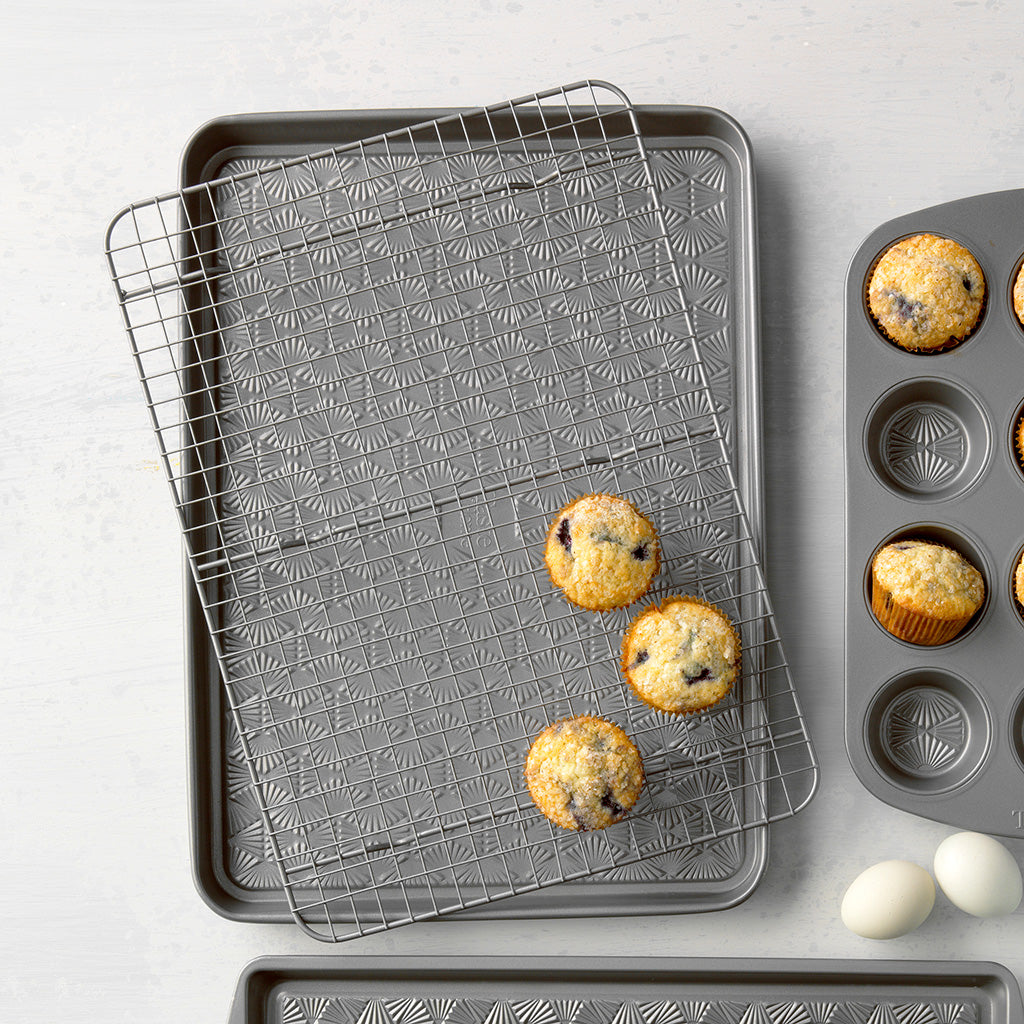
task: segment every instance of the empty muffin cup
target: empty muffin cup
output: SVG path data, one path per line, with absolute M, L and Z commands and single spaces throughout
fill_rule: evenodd
M 979 401 L 962 387 L 941 379 L 921 378 L 899 384 L 881 397 L 870 413 L 865 425 L 864 448 L 868 463 L 878 479 L 897 495 L 915 500 L 941 501 L 962 494 L 978 479 L 988 463 L 991 447 L 991 432 L 988 419 Z
M 884 684 L 873 699 L 865 717 L 865 745 L 877 770 L 893 785 L 923 795 L 944 793 L 964 785 L 984 763 L 990 749 L 991 729 L 987 708 L 975 689 L 958 675 L 939 668 L 922 668 L 905 672 Z

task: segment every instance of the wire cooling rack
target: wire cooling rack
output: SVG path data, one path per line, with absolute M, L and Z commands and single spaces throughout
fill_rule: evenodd
M 619 89 L 586 81 L 241 173 L 131 205 L 114 218 L 106 240 L 109 263 L 263 822 L 293 915 L 315 937 L 338 941 L 597 873 L 790 816 L 811 798 L 817 771 L 731 467 L 634 112 Z M 620 493 L 648 513 L 659 529 L 665 563 L 652 597 L 696 592 L 724 609 L 743 634 L 743 678 L 734 695 L 701 715 L 672 719 L 627 698 L 617 670 L 618 643 L 630 615 L 582 613 L 553 592 L 541 559 L 546 525 L 564 503 L 588 490 Z M 522 766 L 531 738 L 558 716 L 599 713 L 624 725 L 643 752 L 648 785 L 628 819 L 599 833 L 565 833 L 543 820 L 524 791 Z

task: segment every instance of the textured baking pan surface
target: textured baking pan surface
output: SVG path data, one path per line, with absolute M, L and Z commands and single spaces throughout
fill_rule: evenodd
M 846 744 L 856 775 L 874 795 L 901 809 L 962 828 L 1011 837 L 1024 837 L 1024 611 L 1013 595 L 1013 573 L 1024 549 L 1024 518 L 1015 513 L 1024 498 L 1024 474 L 1014 449 L 1013 434 L 1024 410 L 1024 331 L 1012 308 L 1012 287 L 1022 262 L 1024 190 L 969 197 L 912 213 L 880 225 L 860 246 L 849 267 L 846 300 Z M 893 242 L 922 232 L 949 237 L 967 247 L 983 267 L 987 298 L 979 325 L 955 348 L 930 356 L 903 351 L 882 336 L 867 310 L 865 296 L 873 264 Z M 983 573 L 987 598 L 965 630 L 950 642 L 929 648 L 893 638 L 876 620 L 870 608 L 870 565 L 879 547 L 902 538 L 923 538 L 956 548 Z
M 107 237 L 111 266 L 245 761 L 291 911 L 312 935 L 338 941 L 633 864 L 792 815 L 810 798 L 817 774 L 700 349 L 703 327 L 686 301 L 635 113 L 614 86 L 581 83 L 265 167 L 243 166 L 216 180 L 125 208 Z M 651 598 L 691 591 L 723 608 L 744 637 L 743 678 L 731 697 L 702 715 L 670 720 L 625 702 L 615 656 L 627 616 L 582 614 L 553 593 L 537 554 L 552 514 L 574 496 L 610 491 L 633 500 L 658 526 L 665 567 Z M 529 740 L 554 719 L 584 711 L 617 718 L 644 752 L 647 785 L 628 819 L 598 833 L 561 832 L 543 821 L 524 793 L 521 765 Z
M 536 1024 L 539 1020 L 553 1024 L 884 1024 L 1020 1024 L 1024 1020 L 1018 983 L 1004 967 L 987 962 L 616 958 L 460 958 L 389 958 L 386 963 L 375 960 L 286 957 L 257 960 L 241 975 L 232 1009 L 231 1024 L 403 1024 L 414 1021 L 420 1024 Z
M 763 536 L 756 244 L 752 155 L 745 134 L 728 116 L 706 107 L 638 107 L 638 117 L 668 225 L 672 251 L 683 278 L 684 294 L 703 327 L 702 344 L 712 392 L 755 538 Z M 192 852 L 194 875 L 203 897 L 222 915 L 251 921 L 282 921 L 291 917 L 225 694 L 202 607 L 190 576 L 187 584 L 187 665 L 192 793 Z M 447 920 L 484 916 L 680 913 L 722 909 L 747 898 L 762 877 L 767 862 L 769 831 L 763 826 L 551 889 L 463 912 Z M 452 111 L 415 110 L 251 115 L 221 119 L 203 128 L 192 141 L 183 159 L 182 187 L 189 187 L 244 167 L 271 167 L 280 160 L 433 119 Z

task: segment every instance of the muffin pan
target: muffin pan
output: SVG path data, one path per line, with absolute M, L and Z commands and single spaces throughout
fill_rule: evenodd
M 851 262 L 846 285 L 845 385 L 846 489 L 846 744 L 855 773 L 872 793 L 893 806 L 956 826 L 1011 837 L 1024 837 L 1024 612 L 1013 595 L 1012 574 L 1024 547 L 1024 515 L 1015 514 L 1024 499 L 1024 473 L 1014 452 L 1013 432 L 1024 408 L 1024 331 L 1013 310 L 1012 289 L 1024 254 L 1024 229 L 1020 225 L 1024 189 L 961 199 L 891 220 L 867 236 Z M 971 250 L 985 272 L 987 299 L 978 326 L 958 346 L 936 354 L 908 353 L 886 339 L 868 311 L 866 296 L 871 270 L 884 251 L 897 240 L 921 232 L 950 237 Z M 917 646 L 892 637 L 876 620 L 870 608 L 870 563 L 885 543 L 914 536 L 953 546 L 984 574 L 986 601 L 961 633 L 950 642 L 933 647 Z

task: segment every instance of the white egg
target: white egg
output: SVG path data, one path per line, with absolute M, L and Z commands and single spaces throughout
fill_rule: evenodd
M 864 871 L 851 883 L 842 900 L 841 917 L 847 928 L 859 935 L 873 939 L 889 939 L 904 935 L 919 927 L 930 914 L 935 902 L 935 887 L 930 874 L 921 866 L 902 860 L 890 860 L 875 864 Z
M 1022 873 L 1013 856 L 1005 846 L 991 836 L 974 832 L 961 832 L 948 837 L 939 845 L 934 858 L 934 873 L 941 889 L 954 905 L 972 915 L 984 918 L 1006 915 L 1015 911 L 1022 899 Z

